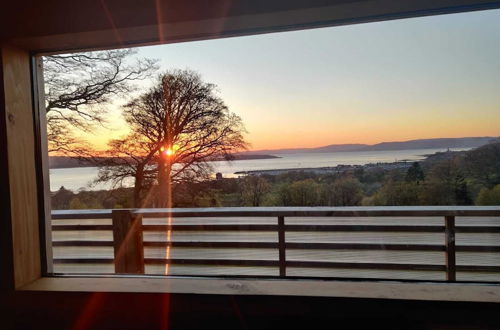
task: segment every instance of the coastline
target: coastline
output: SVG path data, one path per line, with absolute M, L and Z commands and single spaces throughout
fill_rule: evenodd
M 66 156 L 49 156 L 49 169 L 77 168 L 93 167 L 97 167 L 96 164 L 89 160 L 81 159 L 74 158 Z M 277 159 L 282 157 L 276 155 L 260 154 L 235 154 L 231 160 L 232 161 L 250 160 L 271 159 Z M 226 159 L 214 159 L 209 161 L 213 162 L 226 161 Z M 100 158 L 103 160 L 105 158 Z
M 332 174 L 359 170 L 374 171 L 382 168 L 386 169 L 407 168 L 415 161 L 424 161 L 429 158 L 421 155 L 428 154 L 434 155 L 440 152 L 442 156 L 444 150 L 433 150 L 425 149 L 423 150 L 409 150 L 405 152 L 397 152 L 393 151 L 387 152 L 366 152 L 354 153 L 348 152 L 293 154 L 283 154 L 279 157 L 252 159 L 244 159 L 229 162 L 221 161 L 212 163 L 214 167 L 214 173 L 221 173 L 224 178 L 236 178 L 240 176 L 263 174 L 268 175 L 275 175 L 287 172 L 314 172 L 318 174 Z M 95 179 L 98 167 L 94 166 L 83 166 L 79 168 L 63 167 L 50 169 L 51 191 L 56 191 L 62 186 L 73 191 L 77 191 L 81 189 L 90 190 L 110 190 L 111 184 L 101 184 L 90 187 L 88 183 Z M 131 186 L 133 182 L 132 178 L 125 181 L 125 186 Z
M 382 169 L 386 170 L 399 169 L 404 169 L 410 167 L 414 161 L 410 160 L 405 160 L 389 163 L 372 163 L 360 165 L 341 165 L 325 167 L 296 168 L 276 169 L 258 170 L 242 171 L 238 171 L 233 174 L 238 175 L 278 175 L 291 172 L 307 172 L 317 174 L 337 174 L 342 173 L 353 170 L 357 170 L 361 169 L 365 170 Z

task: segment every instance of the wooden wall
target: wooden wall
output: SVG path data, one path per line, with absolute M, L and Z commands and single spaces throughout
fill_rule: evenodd
M 244 296 L 160 294 L 100 293 L 65 293 L 19 292 L 16 297 L 15 323 L 16 329 L 100 329 L 139 329 L 143 330 L 156 329 L 278 329 L 405 329 L 500 329 L 500 320 L 497 316 L 499 304 L 471 303 L 456 303 L 386 300 L 266 296 Z
M 40 237 L 37 192 L 36 158 L 30 60 L 28 51 L 0 44 L 0 274 L 1 287 L 0 298 L 0 329 L 178 329 L 203 328 L 260 329 L 297 328 L 304 329 L 321 327 L 336 328 L 435 329 L 499 329 L 498 304 L 326 298 L 267 296 L 252 296 L 168 294 L 44 292 L 14 291 L 13 287 L 20 287 L 40 277 L 41 273 Z M 30 23 L 22 20 L 22 26 Z M 3 26 L 5 32 L 10 26 Z
M 39 221 L 37 191 L 37 181 L 35 165 L 35 145 L 30 58 L 29 53 L 14 47 L 4 46 L 1 49 L 2 73 L 2 93 L 3 104 L 1 113 L 4 133 L 6 138 L 0 152 L 7 156 L 7 164 L 8 179 L 4 182 L 8 198 L 3 199 L 2 208 L 10 209 L 10 214 L 5 214 L 2 219 L 3 223 L 2 227 L 12 231 L 11 239 L 12 249 L 5 254 L 12 253 L 13 274 L 15 287 L 20 287 L 37 279 L 41 276 Z

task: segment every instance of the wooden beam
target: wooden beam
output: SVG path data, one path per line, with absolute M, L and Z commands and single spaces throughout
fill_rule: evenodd
M 131 292 L 205 294 L 230 295 L 261 295 L 294 296 L 344 297 L 390 299 L 486 302 L 500 302 L 500 286 L 483 284 L 433 283 L 411 283 L 396 281 L 342 281 L 308 280 L 282 279 L 262 280 L 244 279 L 240 280 L 215 278 L 216 279 L 199 278 L 173 278 L 143 277 L 139 278 L 121 277 L 94 278 L 88 277 L 44 278 L 22 288 L 22 290 L 33 291 L 93 292 Z
M 6 126 L 9 188 L 11 210 L 9 219 L 1 219 L 5 221 L 10 221 L 12 229 L 12 236 L 14 276 L 15 287 L 20 287 L 39 278 L 41 274 L 40 245 L 39 218 L 39 209 L 37 191 L 37 181 L 35 165 L 35 142 L 33 112 L 31 72 L 30 63 L 31 58 L 28 52 L 14 47 L 3 46 L 1 50 L 3 78 L 4 112 Z
M 207 231 L 271 231 L 275 232 L 278 229 L 276 225 L 254 224 L 225 224 L 217 225 L 210 224 L 188 225 L 179 224 L 175 225 L 143 225 L 142 228 L 145 231 Z
M 407 232 L 430 233 L 439 233 L 444 231 L 444 226 L 427 225 L 423 226 L 419 225 L 339 225 L 335 224 L 333 225 L 286 225 L 285 227 L 286 231 L 301 232 Z
M 55 225 L 57 226 L 52 226 L 52 231 L 93 231 L 100 230 L 98 231 L 109 230 L 109 231 L 113 230 L 113 225 Z
M 141 225 L 142 225 L 142 217 L 139 215 L 134 215 L 128 210 L 113 210 L 113 236 L 114 246 L 115 268 L 115 272 L 121 274 L 144 274 L 144 260 L 143 237 Z
M 279 273 L 280 277 L 286 277 L 286 250 L 285 225 L 285 221 L 283 216 L 279 216 L 278 219 L 278 232 L 279 254 Z
M 45 92 L 43 70 L 43 61 L 41 57 L 31 57 L 33 80 L 35 83 L 32 89 L 34 105 L 33 104 L 35 126 L 34 124 L 35 142 L 36 170 L 38 190 L 39 210 L 40 248 L 42 276 L 53 272 L 52 261 L 52 250 L 51 211 L 51 196 L 50 187 L 49 164 L 47 127 L 47 120 L 45 102 Z
M 14 279 L 13 252 L 11 214 L 11 210 L 8 157 L 7 122 L 7 113 L 5 101 L 5 88 L 3 76 L 3 65 L 4 59 L 0 51 L 0 151 L 0 176 L 1 180 L 0 189 L 0 274 L 0 290 L 13 290 L 15 286 Z
M 444 265 L 430 264 L 413 264 L 391 263 L 369 263 L 361 262 L 341 262 L 319 261 L 287 261 L 287 267 L 314 268 L 346 269 L 358 269 L 381 270 L 410 270 L 433 271 L 443 271 L 446 269 Z
M 455 216 L 445 216 L 445 224 L 446 230 L 445 228 L 446 262 L 446 280 L 452 282 L 456 281 L 456 257 L 455 234 Z
M 275 267 L 279 265 L 279 262 L 276 260 L 246 260 L 224 259 L 189 259 L 173 258 L 169 259 L 159 258 L 146 258 L 145 261 L 146 264 L 175 265 L 200 265 L 223 266 L 237 266 L 260 267 Z
M 142 2 L 140 7 L 127 5 L 125 0 L 109 6 L 109 16 L 103 15 L 100 2 L 92 1 L 98 10 L 92 13 L 91 1 L 58 1 L 45 1 L 30 5 L 30 10 L 4 11 L 5 19 L 0 19 L 0 39 L 10 40 L 27 49 L 37 52 L 50 52 L 129 47 L 248 35 L 352 24 L 458 12 L 496 8 L 500 6 L 497 0 L 429 0 L 425 1 L 403 0 L 354 0 L 345 1 L 279 0 L 252 2 L 238 0 L 198 1 L 194 5 L 189 1 L 176 1 L 181 5 L 173 10 L 171 1 L 163 0 Z M 232 4 L 222 6 L 223 10 L 219 10 L 223 2 Z M 14 24 L 13 22 L 27 22 L 31 24 Z M 109 24 L 110 17 L 117 25 Z M 84 17 L 92 17 L 91 21 Z M 163 6 L 155 7 L 164 2 Z
M 360 243 L 321 243 L 312 242 L 314 243 L 306 242 L 290 242 L 286 243 L 286 249 L 298 249 L 331 250 L 362 250 L 385 251 L 444 251 L 445 249 L 444 245 L 422 244 L 392 244 Z
M 274 249 L 278 248 L 278 243 L 272 242 L 238 242 L 232 241 L 228 242 L 220 241 L 206 241 L 208 242 L 200 241 L 160 241 L 147 241 L 143 243 L 144 247 L 167 247 L 208 248 L 261 248 Z
M 408 217 L 407 221 L 413 221 L 411 217 L 431 217 L 452 216 L 489 217 L 500 216 L 500 206 L 384 206 L 366 207 L 361 207 L 229 207 L 219 208 L 215 207 L 211 208 L 177 208 L 171 209 L 159 208 L 129 209 L 135 214 L 141 214 L 143 218 L 176 217 L 180 218 L 185 217 L 276 217 L 280 216 L 291 217 L 384 217 Z M 82 219 L 110 219 L 112 210 L 108 209 L 102 210 L 56 210 L 52 211 L 52 219 L 57 220 Z

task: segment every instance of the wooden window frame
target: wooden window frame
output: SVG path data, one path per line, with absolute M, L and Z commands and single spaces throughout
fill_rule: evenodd
M 274 280 L 248 279 L 198 278 L 193 277 L 175 278 L 162 278 L 150 276 L 68 276 L 62 277 L 48 276 L 51 272 L 51 241 L 49 225 L 50 213 L 50 195 L 48 183 L 48 161 L 43 94 L 43 79 L 40 60 L 28 51 L 17 46 L 0 44 L 0 146 L 5 146 L 0 155 L 0 174 L 6 178 L 0 188 L 2 209 L 0 214 L 4 220 L 0 222 L 0 265 L 3 270 L 1 280 L 2 288 L 14 291 L 87 292 L 179 293 L 202 294 L 305 296 L 368 298 L 481 302 L 500 302 L 500 284 L 419 282 L 413 283 L 390 280 L 382 281 L 352 280 L 310 280 L 278 279 Z

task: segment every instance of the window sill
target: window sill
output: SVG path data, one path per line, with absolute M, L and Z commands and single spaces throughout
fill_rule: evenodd
M 418 300 L 463 301 L 474 302 L 500 302 L 500 285 L 488 284 L 436 283 L 369 282 L 279 279 L 275 280 L 249 279 L 181 278 L 120 277 L 44 277 L 19 289 L 21 291 L 87 292 L 117 292 L 140 293 L 212 294 L 225 295 L 263 295 L 360 298 Z

